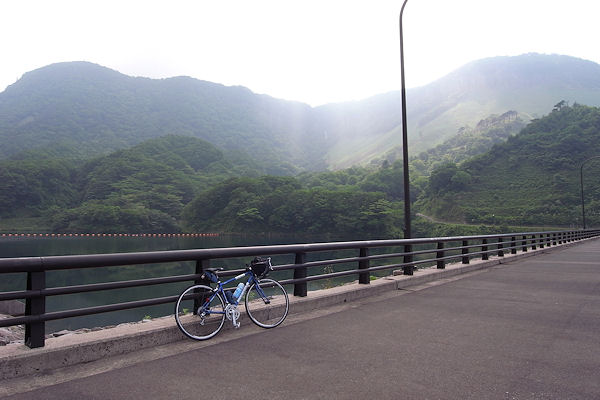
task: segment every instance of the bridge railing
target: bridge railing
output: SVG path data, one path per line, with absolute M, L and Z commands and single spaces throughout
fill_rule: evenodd
M 0 327 L 25 325 L 25 344 L 32 348 L 45 346 L 45 323 L 49 321 L 176 302 L 178 293 L 168 296 L 58 311 L 46 311 L 46 298 L 53 296 L 155 285 L 162 285 L 176 282 L 205 283 L 201 279 L 203 270 L 211 266 L 211 261 L 244 257 L 286 255 L 294 258 L 294 263 L 275 265 L 274 271 L 293 271 L 293 278 L 280 280 L 283 285 L 293 285 L 294 296 L 308 296 L 308 282 L 347 276 L 358 276 L 359 284 L 369 284 L 373 272 L 402 269 L 404 274 L 412 275 L 415 268 L 428 267 L 445 268 L 447 262 L 457 260 L 467 265 L 474 257 L 486 260 L 491 256 L 502 257 L 509 252 L 513 254 L 599 236 L 600 230 L 581 230 L 526 232 L 505 234 L 407 239 L 340 242 L 224 248 L 127 253 L 14 258 L 0 258 L 0 275 L 10 273 L 22 273 L 28 276 L 25 290 L 0 292 L 0 301 L 15 300 L 25 300 L 25 315 L 0 320 Z M 194 262 L 196 270 L 191 274 L 55 287 L 46 287 L 46 275 L 47 271 L 96 268 L 177 262 Z M 316 269 L 338 264 L 353 265 L 350 269 L 335 272 L 315 273 Z M 238 275 L 244 269 L 234 269 L 218 272 L 223 277 Z M 330 255 L 341 251 L 346 255 L 337 257 Z M 316 260 L 308 261 L 307 255 L 316 256 Z M 355 256 L 347 256 L 348 251 L 354 252 Z M 325 255 L 325 259 L 318 259 L 318 254 Z M 414 249 L 407 253 L 406 248 Z

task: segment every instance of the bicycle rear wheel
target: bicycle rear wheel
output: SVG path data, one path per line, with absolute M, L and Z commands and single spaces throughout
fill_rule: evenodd
M 177 325 L 182 332 L 188 337 L 195 340 L 205 340 L 210 338 L 217 334 L 223 326 L 225 318 L 225 303 L 220 293 L 214 293 L 211 287 L 203 285 L 194 285 L 185 290 L 178 298 L 175 308 L 175 317 Z
M 289 310 L 289 299 L 286 291 L 283 286 L 276 281 L 271 279 L 262 279 L 252 284 L 245 296 L 245 305 L 246 311 L 250 319 L 257 325 L 264 328 L 272 328 L 277 326 L 283 322 L 287 315 Z

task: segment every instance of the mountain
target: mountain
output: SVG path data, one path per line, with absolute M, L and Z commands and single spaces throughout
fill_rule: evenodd
M 162 79 L 135 78 L 85 61 L 55 64 L 29 72 L 0 94 L 0 158 L 19 157 L 20 152 L 43 147 L 46 153 L 83 158 L 104 154 L 140 143 L 145 140 L 170 134 L 196 137 L 211 143 L 226 153 L 232 152 L 257 160 L 269 174 L 288 175 L 304 170 L 338 169 L 380 158 L 401 143 L 400 97 L 398 92 L 385 93 L 361 101 L 331 104 L 315 107 L 256 94 L 243 87 L 230 87 L 186 77 Z M 567 56 L 528 54 L 515 57 L 496 57 L 473 62 L 428 85 L 408 90 L 407 99 L 410 153 L 414 155 L 440 144 L 466 129 L 472 129 L 488 117 L 514 111 L 525 121 L 541 116 L 560 100 L 600 106 L 600 64 Z
M 31 217 L 38 217 L 38 228 L 54 232 L 175 232 L 185 228 L 193 230 L 315 232 L 367 232 L 381 238 L 397 234 L 402 206 L 402 161 L 384 162 L 377 168 L 355 167 L 343 170 L 320 172 L 306 172 L 295 177 L 263 176 L 262 164 L 251 159 L 231 158 L 208 142 L 192 137 L 168 135 L 86 161 L 69 158 L 57 158 L 41 151 L 38 157 L 33 149 L 23 158 L 0 161 L 0 229 L 5 231 Z M 548 115 L 532 121 L 519 133 L 500 141 L 519 121 L 515 112 L 486 119 L 474 131 L 466 131 L 446 142 L 446 153 L 439 146 L 427 153 L 431 174 L 412 174 L 411 195 L 416 201 L 414 210 L 447 221 L 465 221 L 473 224 L 532 225 L 568 225 L 580 223 L 579 169 L 586 159 L 585 180 L 587 219 L 589 225 L 600 223 L 600 174 L 594 173 L 600 165 L 597 150 L 600 146 L 600 108 L 568 103 L 560 101 Z M 424 158 L 414 158 L 410 169 L 417 173 L 425 165 Z M 495 140 L 492 150 L 474 157 L 468 157 L 472 151 L 479 152 Z
M 3 144 L 0 154 L 5 157 L 35 147 L 76 146 L 80 155 L 87 156 L 100 154 L 131 146 L 151 138 L 172 134 L 191 136 L 206 140 L 227 151 L 243 151 L 275 169 L 271 173 L 285 174 L 295 171 L 295 166 L 318 165 L 318 159 L 311 157 L 311 150 L 316 141 L 307 139 L 307 117 L 310 107 L 303 104 L 278 100 L 262 95 L 257 95 L 242 87 L 230 87 L 185 77 L 179 77 L 160 80 L 130 77 L 100 66 L 85 62 L 70 62 L 51 65 L 28 73 L 0 94 L 0 140 Z
M 467 126 L 460 128 L 457 134 L 438 145 L 419 154 L 410 161 L 411 166 L 418 175 L 429 176 L 434 168 L 448 162 L 459 163 L 471 157 L 485 153 L 491 149 L 493 145 L 505 142 L 508 138 L 520 132 L 527 124 L 528 118 L 519 114 L 515 111 L 509 111 L 501 115 L 491 115 L 487 118 L 482 120 L 473 128 Z M 386 158 L 395 158 L 393 154 Z
M 419 202 L 418 207 L 427 214 L 446 220 L 460 220 L 472 223 L 493 223 L 515 225 L 581 225 L 580 169 L 584 161 L 597 156 L 600 145 L 600 108 L 575 104 L 570 106 L 560 102 L 547 116 L 533 121 L 517 135 L 511 137 L 504 143 L 495 145 L 491 151 L 458 164 L 448 163 L 435 169 L 430 177 L 426 195 Z M 600 176 L 597 172 L 600 165 L 599 158 L 585 163 L 584 184 L 586 199 L 586 219 L 589 224 L 600 224 Z
M 466 128 L 473 128 L 491 115 L 501 115 L 509 111 L 516 111 L 525 121 L 542 116 L 551 111 L 554 105 L 562 100 L 595 106 L 600 106 L 600 64 L 568 56 L 554 55 L 526 54 L 513 57 L 493 57 L 472 62 L 425 86 L 407 90 L 407 112 L 409 153 L 415 155 L 442 143 Z M 331 111 L 346 118 L 346 126 L 355 128 L 335 130 L 332 134 L 344 140 L 334 141 L 334 146 L 327 151 L 330 166 L 346 167 L 385 153 L 395 146 L 401 146 L 400 98 L 396 91 L 359 102 L 323 106 L 318 112 Z M 379 126 L 374 133 L 362 128 L 366 120 L 378 121 Z M 359 113 L 363 109 L 368 109 L 368 113 Z

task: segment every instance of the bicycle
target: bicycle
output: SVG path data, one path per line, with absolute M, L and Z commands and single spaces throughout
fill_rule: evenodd
M 241 312 L 237 309 L 243 297 L 246 313 L 252 322 L 263 328 L 273 328 L 281 324 L 287 316 L 289 309 L 289 299 L 285 288 L 277 281 L 266 277 L 273 269 L 270 258 L 265 259 L 257 257 L 247 266 L 245 272 L 221 283 L 216 273 L 224 268 L 207 268 L 203 273 L 201 279 L 217 284 L 214 289 L 209 285 L 199 284 L 191 286 L 182 292 L 177 300 L 175 308 L 175 318 L 178 328 L 188 337 L 195 340 L 204 340 L 212 338 L 222 329 L 226 318 L 232 322 L 234 328 L 239 328 Z M 245 283 L 240 282 L 233 293 L 231 289 L 224 289 L 227 284 L 248 277 Z

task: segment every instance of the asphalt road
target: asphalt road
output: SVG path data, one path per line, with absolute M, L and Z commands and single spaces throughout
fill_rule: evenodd
M 74 379 L 7 397 L 11 399 L 260 399 L 600 399 L 600 240 L 592 240 L 570 248 L 498 266 L 460 279 L 354 303 L 284 324 L 272 330 L 252 330 L 240 336 L 207 344 L 186 343 L 186 351 L 84 377 L 74 373 Z

